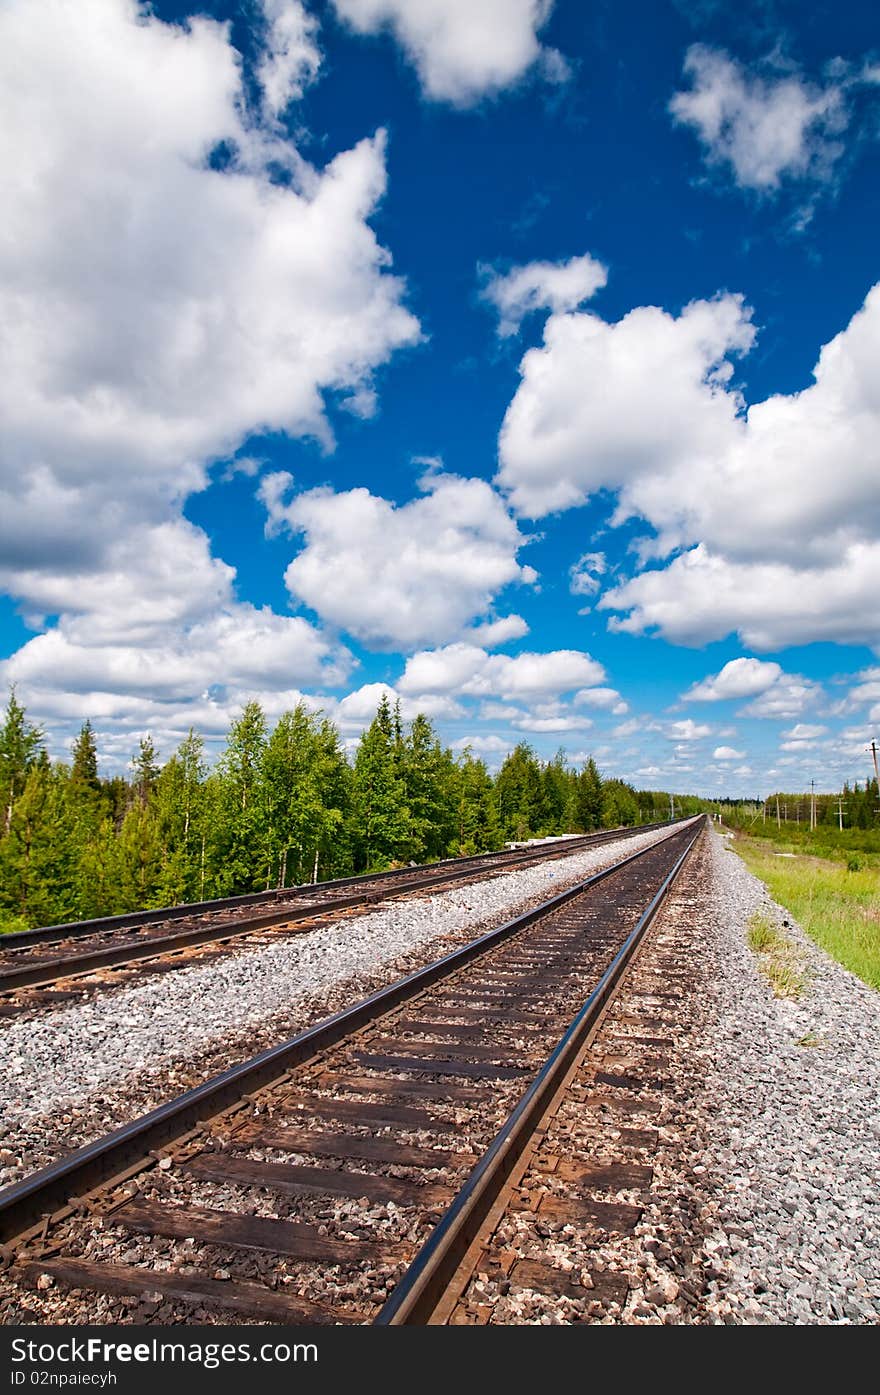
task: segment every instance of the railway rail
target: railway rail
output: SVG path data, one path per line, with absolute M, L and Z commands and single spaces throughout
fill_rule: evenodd
M 118 981 L 118 970 L 135 965 L 174 969 L 185 966 L 205 945 L 220 950 L 243 937 L 276 937 L 300 933 L 332 917 L 394 897 L 423 892 L 461 881 L 476 880 L 546 860 L 551 860 L 664 825 L 649 825 L 627 830 L 617 829 L 523 848 L 287 889 L 36 929 L 0 937 L 0 1016 L 79 995 L 69 981 L 104 974 L 104 983 Z
M 347 1322 L 393 1325 L 430 1322 L 448 1300 L 450 1285 L 527 1152 L 536 1129 L 582 1055 L 591 1034 L 701 833 L 702 818 L 682 824 L 650 845 L 380 992 L 0 1192 L 0 1230 L 17 1284 L 82 1291 L 80 1320 L 94 1320 L 96 1294 L 115 1307 L 109 1320 L 203 1321 L 218 1313 L 225 1319 L 299 1324 Z

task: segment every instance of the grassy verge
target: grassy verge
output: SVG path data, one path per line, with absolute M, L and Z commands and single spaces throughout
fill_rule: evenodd
M 751 871 L 763 881 L 776 901 L 787 908 L 815 942 L 870 986 L 880 989 L 880 872 L 871 867 L 861 867 L 807 856 L 781 857 L 767 844 L 739 834 L 732 845 Z
M 801 959 L 792 943 L 778 931 L 770 921 L 756 913 L 751 919 L 748 931 L 748 943 L 757 956 L 761 968 L 777 997 L 797 999 L 801 994 L 806 984 L 807 975 L 801 963 Z

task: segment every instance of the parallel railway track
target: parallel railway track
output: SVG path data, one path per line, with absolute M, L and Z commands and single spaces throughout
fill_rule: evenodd
M 219 948 L 243 937 L 297 934 L 329 918 L 400 895 L 417 894 L 458 882 L 479 879 L 543 861 L 555 859 L 663 825 L 650 825 L 628 830 L 617 829 L 541 845 L 369 875 L 210 902 L 172 907 L 77 923 L 45 927 L 0 937 L 0 1016 L 77 995 L 72 981 L 102 974 L 112 983 L 118 969 L 161 962 L 167 970 L 184 966 L 201 947 L 211 945 Z M 55 992 L 39 992 L 61 985 Z
M 96 1294 L 112 1295 L 113 1320 L 131 1320 L 133 1297 L 135 1320 L 185 1321 L 211 1318 L 290 1323 L 425 1323 L 449 1302 L 449 1289 L 475 1237 L 502 1195 L 541 1120 L 576 1062 L 703 827 L 699 819 L 364 1001 L 0 1193 L 0 1227 L 17 1283 L 83 1290 L 82 1321 L 94 1320 Z

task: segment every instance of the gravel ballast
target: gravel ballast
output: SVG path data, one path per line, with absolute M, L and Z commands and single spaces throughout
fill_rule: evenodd
M 678 1315 L 642 1285 L 641 1304 L 599 1321 L 859 1325 L 880 1321 L 880 1209 L 876 1176 L 880 1132 L 880 996 L 815 946 L 713 829 L 706 838 L 705 875 L 694 892 L 706 995 L 678 1045 L 689 1060 L 692 1089 L 684 1129 L 662 1130 L 664 1157 L 681 1158 L 682 1192 L 693 1215 L 693 1265 L 708 1276 L 702 1295 Z M 131 986 L 72 1007 L 12 1020 L 0 1030 L 6 1068 L 0 1125 L 11 1145 L 0 1151 L 0 1183 L 6 1183 L 230 1064 L 336 1010 L 656 838 L 649 835 L 353 918 L 294 939 Z M 789 943 L 805 985 L 798 999 L 777 998 L 746 938 L 755 913 L 773 923 Z M 670 1209 L 678 1198 L 673 1167 Z
M 154 978 L 70 1006 L 13 1018 L 0 1029 L 4 1076 L 0 1101 L 0 1185 L 7 1185 L 64 1152 L 140 1114 L 214 1073 L 303 1028 L 519 913 L 657 839 L 656 830 L 549 862 L 417 899 L 402 900 L 368 914 L 353 916 L 297 937 Z
M 707 1200 L 705 1221 L 711 1225 L 706 1249 L 723 1273 L 713 1305 L 717 1320 L 777 1324 L 868 1323 L 880 1320 L 880 1203 L 877 1196 L 880 1144 L 880 996 L 816 946 L 714 831 L 711 840 L 712 881 L 708 948 L 715 961 L 714 1067 L 706 1083 L 706 1176 L 715 1180 L 715 1195 Z M 808 981 L 798 1000 L 776 999 L 746 939 L 749 920 L 757 913 L 772 921 L 792 945 Z

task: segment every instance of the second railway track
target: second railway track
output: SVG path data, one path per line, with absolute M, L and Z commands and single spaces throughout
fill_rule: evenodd
M 47 1006 L 79 996 L 83 979 L 98 988 L 119 982 L 119 971 L 137 968 L 168 971 L 188 965 L 196 954 L 224 952 L 225 946 L 303 932 L 333 918 L 398 897 L 421 894 L 460 882 L 478 880 L 542 861 L 559 859 L 612 840 L 643 833 L 661 825 L 648 825 L 629 830 L 611 830 L 546 844 L 364 876 L 194 905 L 185 905 L 67 925 L 51 926 L 0 937 L 0 1016 L 7 1016 L 35 1006 Z
M 156 1320 L 163 1322 L 222 1319 L 292 1323 L 430 1322 L 476 1234 L 507 1184 L 536 1126 L 579 1056 L 602 1008 L 693 845 L 702 824 L 691 822 L 568 891 L 377 994 L 0 1193 L 0 1233 L 15 1243 L 10 1274 L 21 1286 L 81 1294 L 63 1301 L 61 1321 Z

